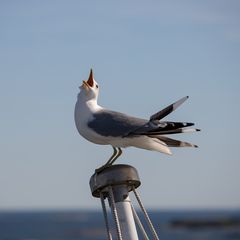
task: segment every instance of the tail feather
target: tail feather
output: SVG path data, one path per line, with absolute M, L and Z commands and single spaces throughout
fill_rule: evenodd
M 133 146 L 144 149 L 156 151 L 164 153 L 170 155 L 172 154 L 170 149 L 167 144 L 163 141 L 162 142 L 159 138 L 155 137 L 141 136 L 137 136 L 139 137 L 131 138 L 129 139 L 132 146 Z
M 161 141 L 165 143 L 166 143 L 167 146 L 172 147 L 198 147 L 197 145 L 186 142 L 185 142 L 178 140 L 170 138 L 163 136 L 159 135 L 161 136 L 153 136 L 159 139 Z

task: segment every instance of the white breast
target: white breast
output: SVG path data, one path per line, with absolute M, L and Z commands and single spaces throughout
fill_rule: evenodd
M 88 122 L 92 120 L 93 118 L 93 114 L 97 112 L 103 108 L 101 107 L 95 103 L 90 101 L 86 103 L 87 102 L 81 102 L 78 98 L 78 100 L 75 106 L 75 113 L 74 111 L 75 123 L 79 134 L 89 141 L 90 141 L 96 144 L 108 144 L 104 138 L 100 135 L 96 133 L 88 127 Z

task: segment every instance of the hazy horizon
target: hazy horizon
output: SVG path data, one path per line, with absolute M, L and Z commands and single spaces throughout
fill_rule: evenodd
M 76 100 L 82 80 L 87 78 L 91 67 L 100 87 L 99 104 L 113 110 L 148 119 L 154 113 L 171 103 L 187 95 L 191 97 L 176 111 L 163 120 L 194 122 L 201 132 L 176 136 L 176 138 L 196 144 L 199 148 L 172 148 L 173 156 L 134 148 L 123 149 L 123 154 L 116 163 L 130 164 L 137 168 L 142 182 L 139 192 L 147 208 L 170 209 L 222 208 L 240 209 L 239 172 L 240 164 L 238 151 L 240 147 L 238 121 L 240 117 L 239 103 L 240 99 L 240 13 L 240 2 L 232 0 L 194 1 L 122 1 L 118 2 L 106 1 L 15 1 L 0 1 L 0 107 L 1 111 L 0 166 L 0 209 L 22 209 L 67 208 L 100 209 L 100 201 L 90 196 L 89 179 L 95 169 L 105 163 L 112 153 L 112 147 L 95 145 L 83 139 L 76 130 L 73 113 Z

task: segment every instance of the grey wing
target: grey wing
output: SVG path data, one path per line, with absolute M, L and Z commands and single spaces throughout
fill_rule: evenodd
M 88 127 L 90 128 L 99 134 L 103 136 L 122 137 L 129 135 L 129 133 L 134 131 L 136 129 L 143 127 L 148 121 L 143 119 L 132 117 L 125 114 L 113 111 L 105 110 L 103 110 L 93 115 L 93 119 L 88 123 Z

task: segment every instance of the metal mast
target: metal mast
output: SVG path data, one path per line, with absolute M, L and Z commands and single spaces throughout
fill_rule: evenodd
M 112 165 L 106 168 L 99 172 L 95 172 L 90 179 L 90 185 L 91 191 L 93 196 L 101 199 L 101 202 L 106 226 L 107 232 L 108 240 L 113 240 L 113 235 L 110 228 L 109 222 L 109 218 L 107 212 L 105 203 L 105 199 L 108 199 L 112 214 L 112 217 L 116 231 L 115 232 L 118 240 L 138 240 L 138 233 L 136 228 L 135 221 L 138 225 L 143 235 L 144 239 L 149 239 L 145 230 L 135 210 L 134 209 L 129 196 L 129 192 L 133 191 L 147 222 L 150 229 L 155 240 L 159 240 L 158 236 L 144 207 L 139 195 L 136 190 L 141 184 L 138 174 L 137 170 L 133 167 L 129 165 L 117 164 L 119 165 Z

